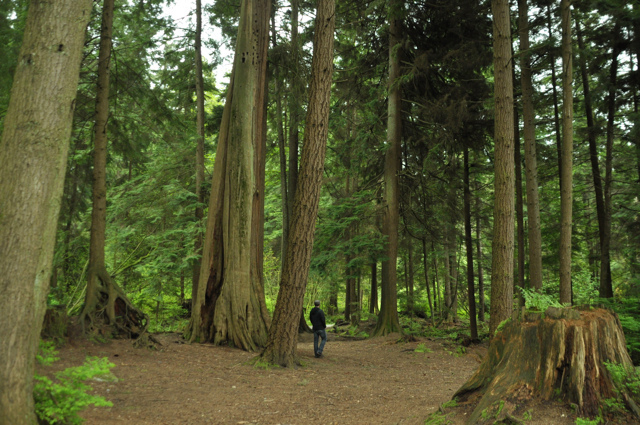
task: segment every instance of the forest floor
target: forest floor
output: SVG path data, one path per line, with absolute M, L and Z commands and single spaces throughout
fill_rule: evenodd
M 316 359 L 313 354 L 313 335 L 301 334 L 297 351 L 303 363 L 302 367 L 259 369 L 248 364 L 255 354 L 227 347 L 204 344 L 185 344 L 179 334 L 158 334 L 154 336 L 162 343 L 158 350 L 135 349 L 129 340 L 114 340 L 100 344 L 81 339 L 71 340 L 59 350 L 60 361 L 42 371 L 49 374 L 53 371 L 82 364 L 86 356 L 106 357 L 116 365 L 112 370 L 117 382 L 90 382 L 95 392 L 111 401 L 114 407 L 90 407 L 81 413 L 86 425 L 147 424 L 358 424 L 424 424 L 430 415 L 438 410 L 473 373 L 486 353 L 486 344 L 460 349 L 461 345 L 446 339 L 419 338 L 411 342 L 402 342 L 397 334 L 381 338 L 357 339 L 341 337 L 330 332 L 323 358 Z M 532 418 L 527 424 L 574 424 L 575 418 L 569 410 L 553 402 L 531 408 Z M 463 424 L 470 411 L 463 406 L 453 410 L 443 421 L 433 417 L 430 423 Z

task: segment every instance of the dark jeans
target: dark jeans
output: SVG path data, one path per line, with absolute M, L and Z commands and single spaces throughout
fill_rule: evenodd
M 321 355 L 327 339 L 326 331 L 324 330 L 318 330 L 314 331 L 314 353 L 316 356 Z M 319 347 L 318 344 L 318 339 L 321 338 L 321 341 Z

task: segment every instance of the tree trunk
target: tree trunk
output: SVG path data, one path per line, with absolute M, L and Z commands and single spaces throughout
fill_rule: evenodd
M 451 309 L 453 304 L 451 292 L 451 263 L 450 265 L 451 257 L 448 250 L 450 246 L 449 241 L 445 238 L 444 245 L 444 249 L 445 253 L 444 258 L 444 265 L 445 269 L 444 278 L 444 320 L 448 322 L 451 319 L 452 313 Z
M 378 295 L 377 272 L 377 261 L 373 260 L 371 263 L 371 288 L 369 310 L 369 314 L 378 314 Z
M 232 78 L 222 120 L 214 171 L 197 297 L 186 336 L 192 341 L 230 344 L 248 351 L 256 351 L 265 344 L 269 324 L 262 281 L 262 235 L 263 175 L 265 132 L 265 107 L 266 59 L 271 1 L 267 0 L 243 0 Z
M 495 182 L 494 229 L 492 245 L 491 305 L 490 332 L 494 332 L 499 323 L 511 316 L 513 292 L 514 216 L 514 168 L 513 93 L 509 4 L 507 0 L 492 0 L 494 44 L 495 100 Z
M 298 315 L 302 308 L 309 269 L 323 173 L 328 133 L 328 124 L 333 67 L 333 52 L 335 21 L 335 4 L 333 0 L 319 0 L 317 9 L 309 100 L 309 104 L 306 119 L 298 187 L 295 195 L 293 213 L 291 217 L 290 236 L 289 243 L 281 277 L 280 286 L 273 318 L 265 348 L 260 357 L 268 363 L 289 366 L 299 363 L 296 356 Z
M 299 0 L 291 0 L 291 61 L 293 65 L 290 70 L 291 73 L 289 79 L 291 86 L 291 90 L 289 98 L 289 162 L 288 185 L 288 212 L 289 220 L 291 220 L 294 199 L 297 186 L 298 176 L 299 133 L 300 107 L 300 99 L 303 95 L 304 89 L 302 83 L 301 66 L 300 62 L 301 48 L 298 38 L 299 6 Z
M 202 22 L 202 13 L 201 0 L 196 0 L 196 23 L 195 46 L 196 120 L 197 139 L 196 144 L 195 169 L 196 173 L 195 184 L 195 192 L 197 203 L 195 211 L 195 216 L 197 224 L 202 224 L 203 218 L 204 193 L 202 187 L 204 180 L 204 129 L 205 125 L 203 68 L 202 61 L 201 44 Z M 192 284 L 192 294 L 197 293 L 198 281 L 201 263 L 202 247 L 202 233 L 199 225 L 195 237 L 194 249 L 195 259 L 193 263 Z
M 573 116 L 572 67 L 571 22 L 570 0 L 561 0 L 562 36 L 563 80 L 563 133 L 562 156 L 561 203 L 561 222 L 559 255 L 560 265 L 560 302 L 564 304 L 571 304 L 572 300 L 571 267 L 572 206 L 573 197 L 572 184 L 573 168 L 572 164 L 573 146 Z
M 91 221 L 89 263 L 85 301 L 79 320 L 86 332 L 114 333 L 130 338 L 140 337 L 145 331 L 149 323 L 147 315 L 132 305 L 124 291 L 113 281 L 106 268 L 105 259 L 106 227 L 106 177 L 109 105 L 109 88 L 114 0 L 105 0 L 103 4 L 97 82 L 94 133 L 93 186 L 93 199 Z
M 473 247 L 471 223 L 471 197 L 469 171 L 469 155 L 468 148 L 465 146 L 464 153 L 464 215 L 465 237 L 465 241 L 467 265 L 467 283 L 470 329 L 470 334 L 471 340 L 478 340 L 478 334 L 476 318 L 475 288 L 474 281 L 473 258 Z
M 83 0 L 68 0 L 53 2 L 30 2 L 20 54 L 13 81 L 12 94 L 5 118 L 0 148 L 0 201 L 2 212 L 0 219 L 0 348 L 0 425 L 37 424 L 34 412 L 33 391 L 34 366 L 45 311 L 70 138 L 85 29 L 91 13 L 91 2 Z
M 408 277 L 407 286 L 407 310 L 412 314 L 414 311 L 414 279 L 413 248 L 410 237 L 407 242 L 408 248 L 408 268 L 407 279 Z
M 605 361 L 620 365 L 629 370 L 634 369 L 625 344 L 625 338 L 617 316 L 607 310 L 573 310 L 550 307 L 544 314 L 526 314 L 528 320 L 521 322 L 511 320 L 491 341 L 488 354 L 476 372 L 454 395 L 460 402 L 477 404 L 467 423 L 485 423 L 487 417 L 491 418 L 489 423 L 503 419 L 505 415 L 525 411 L 527 402 L 533 397 L 549 400 L 560 398 L 566 402 L 575 404 L 579 416 L 595 417 L 599 412 L 602 400 L 616 396 L 611 375 L 605 366 Z
M 527 0 L 519 0 L 519 23 L 521 66 L 521 77 L 524 132 L 525 166 L 528 230 L 529 258 L 529 282 L 530 288 L 540 291 L 542 287 L 542 252 L 540 211 L 538 187 L 536 147 L 533 96 L 532 71 L 530 61 L 531 54 L 529 40 L 528 7 Z
M 482 257 L 481 240 L 481 202 L 479 194 L 479 190 L 476 179 L 476 196 L 475 200 L 476 208 L 476 243 L 477 253 L 478 275 L 478 294 L 479 298 L 478 321 L 485 322 L 485 307 L 484 284 L 483 270 L 481 261 Z
M 556 60 L 553 54 L 553 48 L 549 50 L 549 57 L 551 72 L 551 76 L 552 94 L 554 106 L 554 123 L 556 139 L 556 144 L 558 167 L 559 184 L 560 190 L 562 187 L 562 179 L 563 175 L 562 170 L 562 135 L 560 125 L 560 117 L 558 103 L 558 94 L 556 80 L 557 82 L 555 62 Z M 549 34 L 549 40 L 554 41 L 553 35 L 552 14 L 550 5 L 547 5 L 547 26 Z M 555 42 L 553 47 L 555 48 Z
M 289 205 L 287 183 L 287 160 L 285 146 L 285 141 L 283 121 L 282 117 L 283 113 L 282 98 L 282 85 L 280 68 L 274 69 L 276 108 L 276 113 L 275 111 L 278 142 L 278 146 L 280 166 L 280 186 L 282 213 L 281 261 L 281 266 L 286 255 L 286 251 L 288 238 L 289 222 Z M 272 16 L 272 42 L 274 50 L 277 47 L 276 42 L 276 36 L 275 13 Z
M 389 5 L 389 61 L 387 134 L 388 148 L 385 156 L 384 177 L 384 203 L 383 233 L 387 238 L 386 253 L 387 259 L 382 262 L 381 307 L 377 323 L 372 336 L 382 336 L 392 332 L 401 332 L 397 311 L 397 274 L 396 270 L 398 243 L 399 209 L 398 176 L 400 169 L 401 141 L 402 136 L 401 95 L 398 79 L 400 75 L 399 45 L 402 40 L 402 33 L 400 15 L 404 7 L 404 0 L 392 0 Z
M 517 258 L 517 275 L 514 281 L 514 293 L 518 300 L 519 305 L 524 305 L 524 301 L 522 291 L 525 285 L 525 248 L 524 225 L 524 202 L 522 190 L 522 162 L 520 144 L 519 118 L 518 114 L 517 103 L 514 101 L 514 153 L 515 175 L 515 194 L 516 220 Z M 516 79 L 514 74 L 513 80 Z
M 427 293 L 429 306 L 432 325 L 435 327 L 435 316 L 434 305 L 432 299 L 431 292 L 429 287 L 428 270 L 428 260 L 426 243 L 426 239 L 422 238 L 423 258 L 423 263 L 425 279 L 425 286 Z
M 579 61 L 583 86 L 586 120 L 587 120 L 587 129 L 590 159 L 595 196 L 597 220 L 598 220 L 599 240 L 599 252 L 602 253 L 602 246 L 604 239 L 604 231 L 605 227 L 604 220 L 605 213 L 601 174 L 600 173 L 596 135 L 597 130 L 594 120 L 594 115 L 590 90 L 589 79 L 587 65 L 584 55 L 585 50 L 580 23 L 576 18 L 576 29 L 578 44 L 580 50 Z
M 600 297 L 607 298 L 613 298 L 610 251 L 611 237 L 612 203 L 611 196 L 613 181 L 613 145 L 615 125 L 617 73 L 618 65 L 618 57 L 621 52 L 620 41 L 620 24 L 616 21 L 612 43 L 612 61 L 610 70 L 609 85 L 609 91 L 607 101 L 608 112 L 606 136 L 605 170 L 604 191 L 604 229 L 602 233 L 600 285 L 599 293 Z

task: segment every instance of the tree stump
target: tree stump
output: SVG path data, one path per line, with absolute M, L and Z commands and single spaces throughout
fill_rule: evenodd
M 544 313 L 525 313 L 522 320 L 511 320 L 491 339 L 489 350 L 478 370 L 453 396 L 460 402 L 477 403 L 468 424 L 484 423 L 489 417 L 493 422 L 498 414 L 508 415 L 524 411 L 528 401 L 535 397 L 545 400 L 558 399 L 573 404 L 580 416 L 595 417 L 599 412 L 601 400 L 617 396 L 615 386 L 604 362 L 622 365 L 633 371 L 633 366 L 625 344 L 625 338 L 617 315 L 605 309 L 562 309 L 551 307 Z M 628 408 L 637 416 L 639 411 L 629 394 L 624 394 L 624 389 L 618 389 Z

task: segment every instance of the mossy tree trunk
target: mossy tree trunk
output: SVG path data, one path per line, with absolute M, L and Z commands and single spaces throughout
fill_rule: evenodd
M 305 124 L 304 140 L 299 177 L 290 224 L 289 242 L 280 281 L 280 286 L 272 324 L 269 330 L 268 341 L 259 358 L 268 363 L 281 365 L 287 367 L 297 363 L 296 348 L 300 313 L 302 309 L 309 270 L 325 159 L 333 68 L 333 52 L 335 21 L 335 0 L 319 0 L 317 8 L 311 76 L 309 103 Z
M 5 425 L 38 423 L 34 413 L 33 384 L 35 361 L 45 310 L 54 250 L 55 239 L 64 181 L 85 29 L 91 14 L 91 2 L 84 0 L 68 0 L 52 2 L 30 1 L 22 45 L 12 87 L 12 94 L 5 118 L 0 148 L 0 411 L 0 424 Z
M 248 351 L 257 351 L 265 344 L 269 322 L 262 280 L 262 228 L 263 212 L 265 131 L 265 105 L 266 60 L 271 2 L 267 0 L 243 0 L 232 77 L 222 120 L 214 169 L 200 275 L 189 327 L 185 335 L 190 341 L 232 345 Z
M 490 423 L 494 422 L 499 409 L 501 414 L 522 415 L 532 397 L 548 400 L 559 398 L 575 405 L 580 416 L 595 417 L 599 412 L 601 400 L 616 396 L 613 379 L 605 366 L 605 362 L 616 363 L 632 370 L 633 366 L 626 348 L 625 338 L 616 314 L 604 309 L 584 310 L 559 309 L 551 307 L 543 314 L 527 314 L 524 321 L 509 321 L 491 341 L 488 352 L 478 370 L 453 396 L 460 402 L 477 404 L 468 423 L 473 424 L 486 422 L 483 418 L 491 418 Z M 637 409 L 633 401 L 622 394 L 632 409 Z

